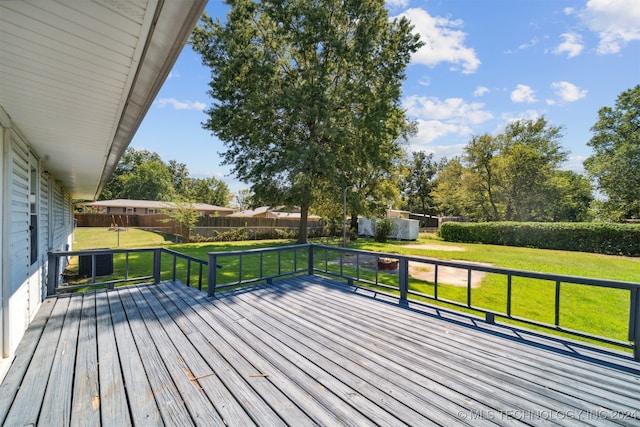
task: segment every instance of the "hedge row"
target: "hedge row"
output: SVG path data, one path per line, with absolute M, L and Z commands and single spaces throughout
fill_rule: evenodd
M 472 223 L 451 223 L 443 223 L 438 234 L 445 240 L 454 242 L 479 243 L 548 249 L 565 250 L 627 256 L 640 256 L 640 225 L 632 224 L 597 223 L 528 223 L 506 222 Z

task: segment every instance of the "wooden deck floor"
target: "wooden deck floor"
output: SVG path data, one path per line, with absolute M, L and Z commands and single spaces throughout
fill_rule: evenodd
M 211 301 L 198 291 L 176 283 L 120 288 L 114 291 L 62 296 L 46 300 L 18 350 L 15 361 L 0 388 L 0 420 L 5 425 L 231 425 L 238 426 L 261 425 L 383 425 L 394 426 L 530 424 L 539 425 L 640 425 L 640 366 L 628 357 L 592 350 L 534 335 L 530 335 L 417 306 L 401 307 L 392 300 L 312 275 L 222 295 Z

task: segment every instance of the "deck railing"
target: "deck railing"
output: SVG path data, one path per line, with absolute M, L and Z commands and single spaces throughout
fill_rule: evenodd
M 314 261 L 313 272 L 346 279 L 349 284 L 359 283 L 385 293 L 398 296 L 401 303 L 419 300 L 437 301 L 452 306 L 484 314 L 486 322 L 492 324 L 499 318 L 559 332 L 627 349 L 632 349 L 636 360 L 640 361 L 640 283 L 588 278 L 493 267 L 462 262 L 441 261 L 436 259 L 408 256 L 396 254 L 364 251 L 332 246 L 312 245 L 310 259 Z M 605 289 L 616 289 L 628 293 L 629 308 L 628 315 L 628 341 L 617 340 L 561 326 L 561 307 L 563 307 L 563 295 L 567 300 L 567 295 L 562 293 L 563 286 L 568 285 L 590 286 Z M 553 323 L 546 323 L 516 315 L 513 309 L 515 296 L 514 289 L 515 278 L 540 280 L 552 283 L 552 301 L 547 302 L 553 305 Z M 504 305 L 502 310 L 491 309 L 474 304 L 474 290 L 472 278 L 474 273 L 489 273 L 504 277 L 505 294 L 503 295 Z M 466 271 L 466 279 L 462 301 L 448 298 L 442 295 L 443 282 L 439 278 L 439 270 L 450 268 Z M 415 282 L 410 273 L 410 263 L 413 263 L 413 269 L 419 271 L 421 266 L 428 266 L 433 273 L 433 279 L 427 281 L 434 287 L 431 293 L 421 292 L 412 288 Z M 382 261 L 397 262 L 397 268 L 389 272 L 380 269 L 378 262 Z M 369 267 L 364 267 L 363 258 L 369 258 Z
M 164 248 L 139 248 L 135 249 L 104 249 L 73 251 L 54 251 L 49 253 L 49 266 L 47 284 L 47 295 L 53 295 L 57 293 L 89 288 L 105 287 L 110 290 L 116 285 L 146 282 L 151 281 L 158 283 L 165 278 L 173 280 L 180 279 L 188 286 L 194 286 L 201 290 L 205 281 L 204 274 L 207 270 L 207 261 Z M 91 280 L 83 283 L 76 282 L 65 282 L 65 269 L 69 262 L 69 257 L 79 257 L 79 265 L 81 258 L 90 259 L 91 274 L 86 277 Z M 101 267 L 101 262 L 105 262 L 105 257 L 112 269 L 122 269 L 114 274 L 108 274 L 106 280 L 99 278 L 98 271 Z M 163 261 L 166 257 L 172 261 L 168 274 L 163 269 Z M 186 269 L 186 277 L 178 276 L 178 270 Z M 114 261 L 114 256 L 119 254 L 125 257 Z M 107 279 L 114 275 L 119 277 L 116 279 Z M 198 269 L 192 275 L 192 268 Z M 191 279 L 195 273 L 196 279 Z M 178 260 L 182 261 L 179 267 Z
M 186 269 L 186 284 L 202 290 L 204 282 L 209 296 L 214 296 L 216 292 L 261 282 L 271 283 L 276 278 L 300 274 L 317 274 L 342 278 L 349 283 L 367 287 L 399 298 L 399 303 L 433 301 L 481 314 L 488 323 L 495 323 L 497 318 L 509 322 L 513 321 L 623 348 L 633 350 L 635 359 L 640 361 L 640 283 L 607 280 L 516 270 L 462 262 L 442 261 L 437 259 L 358 250 L 324 245 L 305 244 L 258 249 L 209 253 L 206 261 L 164 248 L 124 249 L 54 252 L 50 253 L 48 294 L 95 286 L 112 288 L 117 284 L 152 280 L 156 283 L 164 279 L 181 280 L 177 271 Z M 575 303 L 573 292 L 562 292 L 569 286 L 596 288 L 626 293 L 629 303 L 628 314 L 616 313 L 628 326 L 628 342 L 565 327 L 562 308 Z M 551 323 L 519 315 L 523 304 L 518 295 L 521 288 L 532 284 L 531 279 L 550 284 L 548 298 L 535 304 L 554 306 Z M 61 283 L 60 267 L 67 256 L 90 256 L 92 260 L 91 282 L 75 285 Z M 498 275 L 503 283 L 504 293 L 492 296 L 503 305 L 500 309 L 495 302 L 489 308 L 475 303 L 484 287 L 474 288 L 472 278 L 478 274 Z M 124 254 L 124 278 L 96 282 L 96 256 Z M 146 274 L 129 277 L 132 254 L 152 253 L 152 269 Z M 462 270 L 466 281 L 456 287 L 456 293 L 452 294 L 453 287 L 440 278 L 444 269 Z M 392 262 L 394 270 L 380 270 L 379 261 Z M 430 270 L 432 274 L 429 279 L 413 277 L 422 270 Z M 168 255 L 172 260 L 169 272 L 163 261 Z M 148 255 L 146 260 L 138 259 L 134 261 L 150 263 Z M 194 273 L 198 278 L 192 282 Z M 192 268 L 198 269 L 192 274 Z
M 209 263 L 208 280 L 208 295 L 213 296 L 218 291 L 261 282 L 271 283 L 273 279 L 298 274 L 312 274 L 313 270 L 309 266 L 309 256 L 312 252 L 310 244 L 295 245 L 258 249 L 223 252 L 208 252 Z M 218 271 L 218 266 L 224 267 Z

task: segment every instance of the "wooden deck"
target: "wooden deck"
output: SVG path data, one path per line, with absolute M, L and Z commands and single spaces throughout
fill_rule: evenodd
M 486 324 L 421 306 L 400 306 L 392 299 L 315 276 L 301 276 L 208 299 L 196 290 L 171 282 L 47 299 L 19 347 L 16 358 L 0 389 L 0 420 L 5 425 L 205 425 L 259 426 L 274 425 L 382 425 L 394 426 L 530 424 L 541 425 L 640 425 L 640 366 L 628 357 Z

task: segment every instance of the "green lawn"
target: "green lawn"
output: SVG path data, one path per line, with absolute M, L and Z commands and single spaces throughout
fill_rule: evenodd
M 351 243 L 349 247 L 370 251 L 415 255 L 446 260 L 456 260 L 488 263 L 496 267 L 634 282 L 640 282 L 640 259 L 573 252 L 474 244 L 451 244 L 431 235 L 424 234 L 417 242 L 392 242 L 381 244 L 364 238 Z M 605 289 L 586 286 L 563 284 L 561 288 L 561 326 L 623 341 L 627 339 L 627 320 L 629 309 L 629 291 Z M 203 260 L 207 260 L 207 253 L 263 248 L 293 244 L 295 242 L 282 240 L 181 244 L 172 244 L 159 234 L 133 229 L 120 233 L 120 247 L 139 247 L 166 246 L 171 249 Z M 540 280 L 513 278 L 512 314 L 540 322 L 552 324 L 554 320 L 555 283 Z M 499 312 L 506 311 L 506 277 L 495 274 L 486 274 L 479 287 L 472 290 L 472 304 L 477 307 Z M 117 247 L 116 233 L 105 229 L 76 229 L 74 250 L 95 247 Z M 233 282 L 239 278 L 239 260 L 235 257 L 219 260 L 224 267 L 217 272 L 218 283 Z M 151 274 L 151 254 L 133 254 L 129 258 L 130 276 Z M 466 302 L 467 288 L 438 284 L 438 296 L 462 303 Z M 242 279 L 259 277 L 259 255 L 250 255 L 243 258 Z M 410 278 L 410 289 L 433 296 L 434 283 Z M 276 254 L 264 255 L 263 274 L 276 273 Z M 124 274 L 124 255 L 115 255 L 114 260 L 114 277 Z M 165 254 L 162 261 L 163 279 L 171 278 L 172 258 Z M 397 275 L 379 273 L 380 281 L 397 286 Z M 178 260 L 178 279 L 186 283 L 186 261 Z M 293 266 L 293 252 L 285 252 L 281 258 L 287 269 Z M 361 277 L 375 280 L 375 272 L 361 269 Z M 192 262 L 191 282 L 197 281 L 198 265 Z M 306 263 L 306 251 L 298 251 L 297 263 Z M 339 244 L 338 240 L 322 239 L 314 242 Z M 416 244 L 429 245 L 426 249 L 409 247 Z M 203 280 L 206 288 L 206 267 Z M 339 258 L 337 251 L 333 256 Z
M 129 228 L 125 231 L 112 231 L 107 228 L 79 227 L 74 230 L 74 239 L 73 250 L 80 250 L 102 248 L 129 248 L 152 247 L 164 246 L 173 244 L 165 235 L 135 228 Z

